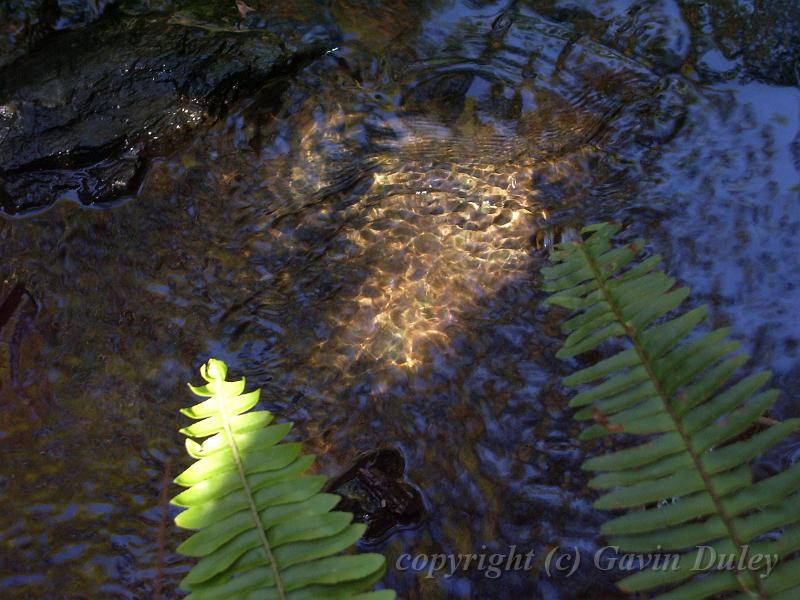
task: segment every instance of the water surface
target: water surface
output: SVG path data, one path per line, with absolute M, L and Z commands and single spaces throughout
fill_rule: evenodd
M 540 271 L 552 240 L 589 222 L 615 217 L 628 225 L 626 236 L 646 235 L 672 272 L 693 288 L 695 301 L 711 303 L 713 323 L 729 323 L 753 356 L 752 367 L 772 369 L 783 392 L 775 417 L 797 416 L 800 192 L 800 100 L 791 42 L 800 24 L 778 5 L 756 11 L 746 2 L 481 2 L 368 2 L 340 0 L 320 9 L 309 3 L 248 3 L 264 13 L 333 19 L 343 41 L 297 73 L 243 97 L 221 118 L 210 117 L 183 145 L 152 164 L 137 196 L 112 208 L 61 202 L 44 213 L 0 221 L 3 296 L 18 282 L 30 295 L 0 337 L 0 495 L 0 589 L 5 598 L 170 598 L 187 565 L 173 552 L 180 538 L 160 503 L 164 481 L 185 465 L 177 409 L 191 402 L 184 385 L 210 355 L 221 358 L 263 390 L 264 406 L 295 423 L 294 436 L 320 455 L 319 470 L 332 475 L 345 471 L 361 451 L 390 446 L 404 452 L 409 480 L 421 489 L 428 515 L 418 527 L 395 531 L 377 546 L 390 560 L 385 582 L 406 598 L 618 598 L 611 573 L 599 573 L 587 560 L 573 577 L 547 576 L 540 567 L 492 579 L 477 571 L 436 578 L 392 567 L 402 553 L 535 551 L 541 561 L 551 548 L 577 549 L 587 556 L 604 544 L 579 465 L 593 448 L 580 442 L 559 380 L 571 367 L 556 360 L 559 315 L 543 310 Z M 790 442 L 775 461 L 793 462 L 799 445 Z

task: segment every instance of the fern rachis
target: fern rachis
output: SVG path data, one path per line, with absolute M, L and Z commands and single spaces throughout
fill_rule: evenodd
M 326 477 L 304 475 L 314 458 L 300 455 L 300 444 L 280 443 L 290 430 L 289 424 L 271 425 L 272 417 L 268 411 L 250 411 L 259 400 L 259 390 L 243 394 L 246 381 L 226 381 L 227 365 L 212 358 L 200 371 L 207 384 L 191 390 L 208 399 L 180 412 L 199 421 L 181 430 L 187 437 L 186 449 L 196 461 L 175 480 L 179 485 L 190 488 L 175 496 L 172 503 L 186 508 L 174 519 L 180 527 L 199 530 L 177 549 L 183 554 L 201 558 L 181 583 L 193 600 L 216 599 L 301 600 L 351 598 L 362 600 L 391 600 L 395 593 L 389 590 L 364 593 L 383 575 L 386 560 L 378 554 L 340 555 L 363 535 L 366 526 L 352 523 L 352 514 L 333 511 L 340 497 L 322 492 Z M 201 444 L 193 438 L 206 438 Z
M 544 269 L 546 291 L 554 292 L 547 302 L 577 311 L 561 328 L 569 334 L 557 357 L 570 358 L 594 349 L 608 340 L 626 340 L 627 348 L 564 379 L 566 385 L 595 384 L 575 396 L 570 404 L 579 409 L 575 418 L 598 421 L 582 433 L 585 439 L 621 433 L 644 437 L 641 444 L 587 460 L 583 468 L 599 473 L 589 482 L 592 487 L 609 491 L 595 502 L 600 509 L 635 509 L 605 524 L 603 530 L 622 551 L 641 552 L 684 550 L 676 569 L 643 571 L 625 578 L 619 585 L 627 591 L 641 591 L 684 583 L 663 597 L 702 598 L 730 590 L 761 598 L 800 593 L 800 579 L 786 564 L 800 570 L 800 561 L 783 564 L 767 578 L 752 570 L 738 568 L 701 577 L 692 569 L 700 551 L 690 547 L 707 544 L 740 560 L 752 548 L 787 557 L 800 547 L 800 511 L 794 510 L 800 497 L 800 465 L 753 485 L 749 462 L 798 429 L 799 420 L 790 420 L 749 436 L 745 435 L 777 399 L 777 391 L 758 392 L 770 377 L 762 372 L 729 384 L 746 357 L 735 353 L 740 345 L 727 339 L 727 329 L 692 336 L 707 314 L 704 305 L 676 316 L 675 312 L 690 294 L 687 288 L 675 288 L 675 280 L 654 269 L 661 260 L 657 255 L 636 262 L 645 244 L 640 240 L 626 246 L 613 247 L 612 239 L 622 227 L 605 223 L 583 229 L 586 239 L 563 244 L 550 254 L 555 266 Z M 791 525 L 778 540 L 759 540 L 760 535 Z M 677 501 L 665 507 L 651 507 L 663 497 L 677 497 Z

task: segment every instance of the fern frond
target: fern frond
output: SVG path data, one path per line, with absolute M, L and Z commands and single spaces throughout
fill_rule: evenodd
M 621 433 L 639 437 L 638 444 L 586 460 L 583 468 L 597 473 L 589 486 L 606 491 L 595 503 L 601 509 L 628 509 L 628 513 L 607 522 L 601 529 L 622 552 L 675 552 L 675 568 L 652 568 L 626 577 L 618 585 L 627 592 L 673 588 L 660 598 L 703 598 L 737 590 L 747 597 L 796 597 L 800 576 L 796 562 L 785 563 L 766 578 L 764 568 L 748 568 L 747 557 L 761 552 L 784 559 L 800 548 L 800 465 L 754 484 L 749 463 L 799 428 L 800 419 L 788 420 L 753 434 L 753 426 L 779 396 L 777 390 L 763 390 L 771 375 L 762 372 L 735 381 L 737 370 L 748 358 L 737 352 L 740 344 L 729 340 L 727 328 L 698 334 L 695 329 L 707 316 L 706 306 L 675 313 L 690 294 L 688 288 L 676 287 L 675 280 L 656 268 L 662 259 L 655 255 L 642 260 L 643 240 L 615 248 L 613 238 L 621 228 L 620 224 L 602 223 L 584 228 L 581 240 L 563 244 L 551 253 L 552 266 L 543 269 L 548 302 L 577 312 L 561 326 L 567 337 L 557 356 L 566 359 L 585 353 L 610 340 L 622 341 L 624 349 L 564 379 L 569 386 L 592 384 L 570 400 L 578 419 L 597 421 L 581 434 L 585 440 Z M 721 570 L 704 559 L 712 554 L 701 546 L 711 546 L 718 556 L 731 557 L 736 568 Z M 763 534 L 787 528 L 777 540 L 763 540 Z M 673 502 L 662 507 L 658 501 L 672 497 Z
M 212 359 L 200 369 L 206 385 L 190 388 L 195 394 L 208 399 L 180 412 L 198 421 L 180 431 L 187 436 L 186 450 L 196 461 L 174 481 L 187 489 L 173 498 L 172 504 L 186 508 L 174 518 L 179 527 L 198 530 L 178 547 L 179 553 L 200 559 L 180 584 L 193 600 L 220 599 L 297 600 L 326 599 L 391 600 L 396 595 L 390 590 L 363 593 L 381 578 L 385 570 L 385 558 L 377 554 L 339 555 L 362 536 L 367 526 L 353 523 L 351 513 L 333 511 L 340 497 L 322 492 L 326 477 L 304 475 L 314 457 L 301 455 L 299 443 L 280 443 L 290 430 L 291 424 L 272 424 L 273 416 L 267 411 L 250 411 L 259 401 L 260 389 L 243 394 L 246 380 L 226 381 L 227 367 L 223 361 Z

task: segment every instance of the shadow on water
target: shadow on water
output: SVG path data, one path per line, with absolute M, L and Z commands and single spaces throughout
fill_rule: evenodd
M 332 4 L 328 16 L 341 30 L 341 43 L 300 70 L 229 104 L 224 117 L 206 120 L 180 145 L 152 161 L 137 197 L 110 209 L 91 210 L 66 201 L 29 218 L 0 221 L 2 298 L 18 298 L 4 304 L 0 340 L 0 495 L 0 590 L 14 598 L 150 598 L 159 579 L 168 598 L 187 567 L 173 551 L 181 534 L 167 524 L 167 552 L 160 558 L 158 541 L 166 516 L 158 502 L 167 465 L 174 476 L 183 464 L 177 409 L 189 401 L 184 385 L 210 354 L 226 360 L 254 386 L 264 387 L 264 406 L 296 424 L 294 435 L 320 456 L 318 469 L 333 476 L 346 471 L 361 452 L 389 446 L 402 450 L 408 479 L 421 490 L 427 513 L 417 527 L 396 529 L 378 544 L 391 564 L 385 581 L 406 598 L 615 597 L 614 574 L 595 570 L 590 555 L 604 544 L 579 465 L 593 447 L 580 443 L 559 381 L 568 368 L 552 356 L 559 342 L 557 315 L 542 309 L 539 272 L 553 239 L 586 223 L 615 216 L 629 225 L 629 235 L 648 236 L 674 272 L 748 343 L 757 366 L 772 368 L 785 392 L 778 416 L 795 415 L 798 384 L 797 256 L 800 93 L 790 75 L 763 56 L 764 35 L 726 3 L 592 3 L 510 2 L 365 3 L 343 0 Z M 447 577 L 393 568 L 401 554 L 505 552 L 536 552 L 532 570 L 491 578 L 474 569 Z M 546 576 L 541 563 L 550 548 L 579 549 L 585 561 L 574 577 Z M 253 1 L 249 24 L 273 10 L 285 17 L 313 3 L 268 7 Z M 233 27 L 204 14 L 190 23 L 210 30 Z M 797 446 L 788 444 L 773 462 L 796 461 Z M 776 44 L 776 61 L 791 49 Z

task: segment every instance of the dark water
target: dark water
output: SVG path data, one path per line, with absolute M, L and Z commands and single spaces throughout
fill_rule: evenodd
M 374 2 L 351 0 L 331 3 L 249 3 L 264 13 L 332 20 L 343 41 L 292 75 L 238 99 L 221 118 L 208 118 L 189 140 L 151 165 L 137 196 L 110 209 L 63 202 L 40 214 L 0 221 L 0 278 L 4 297 L 18 283 L 28 292 L 2 330 L 0 341 L 0 595 L 7 598 L 170 598 L 187 567 L 174 552 L 181 533 L 161 529 L 163 480 L 185 465 L 176 410 L 190 402 L 184 384 L 210 355 L 221 358 L 263 390 L 266 407 L 296 424 L 294 435 L 320 456 L 319 468 L 332 476 L 346 470 L 360 452 L 389 446 L 404 452 L 409 479 L 421 489 L 428 511 L 419 527 L 396 531 L 377 547 L 390 559 L 386 582 L 406 598 L 614 598 L 613 577 L 585 562 L 573 577 L 548 576 L 540 566 L 550 548 L 577 549 L 587 558 L 603 541 L 579 465 L 592 447 L 579 443 L 559 380 L 571 367 L 556 360 L 557 316 L 542 310 L 539 271 L 554 236 L 598 219 L 620 218 L 664 255 L 669 269 L 693 288 L 695 300 L 711 303 L 714 323 L 730 323 L 753 356 L 752 366 L 772 369 L 783 394 L 774 417 L 796 416 L 799 384 L 800 91 L 797 86 L 800 13 L 792 2 Z M 510 545 L 539 557 L 532 569 L 492 579 L 477 570 L 437 579 L 393 566 L 401 553 L 507 552 Z M 97 17 L 64 2 L 76 27 Z M 789 443 L 774 461 L 794 462 L 800 446 Z

